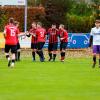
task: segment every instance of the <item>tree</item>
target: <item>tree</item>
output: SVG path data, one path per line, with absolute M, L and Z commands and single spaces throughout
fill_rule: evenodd
M 93 2 L 92 8 L 93 7 L 94 8 L 94 12 L 97 19 L 100 19 L 100 0 L 92 0 Z
M 40 4 L 45 5 L 46 0 L 28 0 L 28 6 L 39 6 Z
M 73 0 L 47 0 L 45 5 L 46 15 L 46 19 L 49 27 L 52 23 L 57 23 L 58 24 L 62 23 L 65 24 L 66 17 L 65 19 L 66 12 L 67 12 L 71 9 L 73 2 Z

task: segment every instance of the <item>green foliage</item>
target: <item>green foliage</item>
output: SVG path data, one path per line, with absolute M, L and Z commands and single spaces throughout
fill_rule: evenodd
M 3 31 L 4 29 L 4 27 L 7 22 L 7 16 L 5 14 L 6 12 L 1 9 L 0 12 L 0 30 Z
M 83 3 L 75 3 L 69 13 L 71 14 L 75 14 L 79 16 L 90 16 L 92 14 L 92 10 L 93 10 L 90 5 L 85 4 L 87 3 L 81 2 Z
M 41 5 L 39 4 L 45 5 L 46 0 L 28 0 L 28 6 L 33 6 L 31 7 L 37 6 Z
M 66 26 L 68 27 L 68 31 L 71 32 L 78 32 L 76 33 L 81 32 L 86 32 L 84 33 L 89 32 L 90 32 L 91 27 L 93 27 L 95 19 L 94 15 L 93 14 L 93 8 L 89 5 L 85 4 L 87 3 L 81 2 L 79 3 L 75 3 L 72 8 L 69 12 L 66 12 L 66 18 L 67 20 L 66 21 L 67 25 Z
M 65 24 L 65 19 L 66 21 L 65 16 L 66 12 L 70 11 L 68 10 L 71 9 L 73 2 L 72 0 L 47 0 L 46 3 L 45 10 L 46 8 L 46 20 L 48 24 L 49 27 L 52 23 L 57 23 L 58 24 L 62 23 Z
M 94 10 L 94 14 L 96 18 L 96 19 L 100 19 L 100 0 L 92 0 L 93 2 L 92 6 Z
M 68 14 L 66 15 L 67 21 L 68 31 L 71 32 L 76 32 L 76 33 L 80 32 L 80 33 L 84 32 L 85 33 L 90 32 L 91 27 L 93 27 L 95 19 L 94 16 L 80 16 L 76 15 L 72 14 L 74 15 Z
M 92 0 L 92 3 L 93 1 L 96 5 L 100 5 L 100 0 Z

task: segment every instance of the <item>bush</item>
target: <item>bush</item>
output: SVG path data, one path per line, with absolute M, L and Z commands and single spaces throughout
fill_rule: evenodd
M 68 14 L 67 13 L 66 19 L 67 17 L 67 21 L 68 31 L 71 32 L 77 32 L 75 33 L 80 32 L 81 33 L 82 32 L 86 32 L 84 33 L 90 32 L 91 27 L 93 27 L 95 19 L 95 17 L 93 16 L 80 16 L 76 15 L 72 14 L 74 15 Z
M 3 31 L 4 27 L 8 22 L 8 20 L 10 17 L 14 17 L 15 19 L 16 20 L 20 22 L 20 25 L 21 31 L 24 31 L 24 7 L 0 7 L 0 31 Z M 45 9 L 42 7 L 28 7 L 28 19 L 27 17 L 28 21 L 27 19 L 28 25 L 28 29 L 30 28 L 32 21 L 36 20 L 34 21 L 36 21 L 40 20 L 38 21 L 42 21 L 43 17 L 44 19 L 45 13 Z

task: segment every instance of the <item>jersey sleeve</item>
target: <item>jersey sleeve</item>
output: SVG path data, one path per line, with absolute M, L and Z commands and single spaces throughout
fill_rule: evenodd
M 3 34 L 5 34 L 6 36 L 7 31 L 7 27 L 5 26 Z
M 29 31 L 29 35 L 32 31 L 32 30 L 31 28 Z
M 20 34 L 20 30 L 18 28 L 17 31 L 18 33 L 16 34 Z
M 67 39 L 68 37 L 68 32 L 66 31 L 64 31 L 64 37 L 62 38 Z

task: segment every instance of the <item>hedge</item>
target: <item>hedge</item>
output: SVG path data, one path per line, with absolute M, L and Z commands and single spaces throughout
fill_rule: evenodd
M 3 6 L 5 7 L 0 7 L 0 31 L 3 31 L 4 27 L 8 22 L 8 20 L 11 16 L 12 17 L 16 20 L 20 22 L 20 27 L 21 31 L 24 31 L 24 7 L 20 7 L 16 6 L 17 7 L 13 7 Z M 28 28 L 28 30 L 31 26 L 32 21 L 35 21 L 33 20 L 38 21 L 38 20 L 41 21 L 44 19 L 45 15 L 45 9 L 42 7 L 28 7 L 28 19 L 27 17 L 28 21 L 27 19 L 28 24 L 27 22 Z

